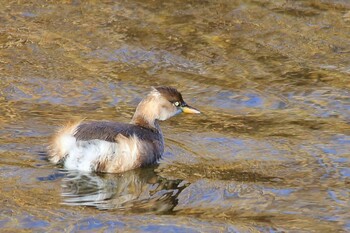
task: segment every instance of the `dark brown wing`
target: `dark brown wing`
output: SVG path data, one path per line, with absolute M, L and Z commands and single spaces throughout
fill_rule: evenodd
M 83 123 L 79 125 L 76 132 L 74 136 L 75 136 L 77 140 L 86 141 L 96 139 L 103 140 L 111 142 L 114 142 L 117 135 L 121 134 L 127 137 L 131 136 L 136 135 L 139 139 L 149 141 L 161 140 L 161 136 L 160 133 L 151 129 L 142 127 L 136 125 L 130 124 L 120 123 L 114 122 L 98 121 L 96 122 L 91 122 Z

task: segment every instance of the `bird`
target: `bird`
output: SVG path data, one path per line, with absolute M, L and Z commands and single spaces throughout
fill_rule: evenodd
M 77 170 L 89 172 L 114 173 L 119 173 L 138 168 L 157 164 L 159 160 L 164 152 L 164 138 L 159 123 L 181 113 L 199 114 L 201 112 L 185 103 L 180 92 L 176 88 L 165 86 L 154 87 L 138 105 L 130 123 L 124 123 L 109 121 L 95 121 L 87 122 L 84 120 L 73 121 L 69 122 L 59 129 L 53 135 L 49 143 L 48 150 L 48 160 L 53 163 L 62 165 L 66 170 Z

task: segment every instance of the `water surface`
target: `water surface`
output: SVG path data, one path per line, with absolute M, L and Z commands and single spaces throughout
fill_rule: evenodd
M 55 2 L 41 1 L 29 2 L 7 1 L 0 6 L 0 157 L 0 227 L 2 231 L 33 232 L 79 231 L 104 232 L 350 232 L 350 81 L 350 4 L 348 0 L 290 1 L 255 0 L 219 1 L 136 1 L 67 1 Z M 65 121 L 79 117 L 95 120 L 129 121 L 138 103 L 152 86 L 169 85 L 179 89 L 187 102 L 201 110 L 203 114 L 194 116 L 180 115 L 161 124 L 166 140 L 166 150 L 159 166 L 116 174 L 91 174 L 64 170 L 47 162 L 45 151 L 50 135 Z

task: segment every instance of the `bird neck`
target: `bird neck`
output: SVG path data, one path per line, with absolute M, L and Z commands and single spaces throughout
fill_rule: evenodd
M 131 124 L 134 124 L 142 127 L 147 128 L 161 132 L 158 120 L 154 119 L 155 120 L 150 120 L 145 117 L 146 116 L 141 115 L 137 115 L 135 114 L 132 119 Z
M 131 121 L 132 124 L 138 125 L 142 127 L 148 128 L 161 132 L 158 120 L 157 119 L 158 113 L 158 109 L 154 109 L 155 104 L 152 104 L 152 99 L 148 98 L 147 98 L 143 100 L 142 100 L 137 107 L 137 108 Z

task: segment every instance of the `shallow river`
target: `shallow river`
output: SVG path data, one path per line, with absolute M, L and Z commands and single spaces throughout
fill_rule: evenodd
M 79 231 L 100 232 L 350 232 L 350 2 L 346 0 L 323 0 L 297 1 L 273 0 L 165 1 L 158 0 L 104 1 L 8 1 L 1 2 L 0 12 L 0 232 L 75 232 Z M 96 120 L 130 121 L 137 104 L 152 86 L 169 85 L 179 89 L 187 102 L 202 111 L 201 115 L 180 115 L 160 124 L 166 139 L 165 155 L 158 166 L 116 174 L 97 175 L 65 170 L 48 162 L 45 151 L 50 135 L 66 121 L 80 117 Z

